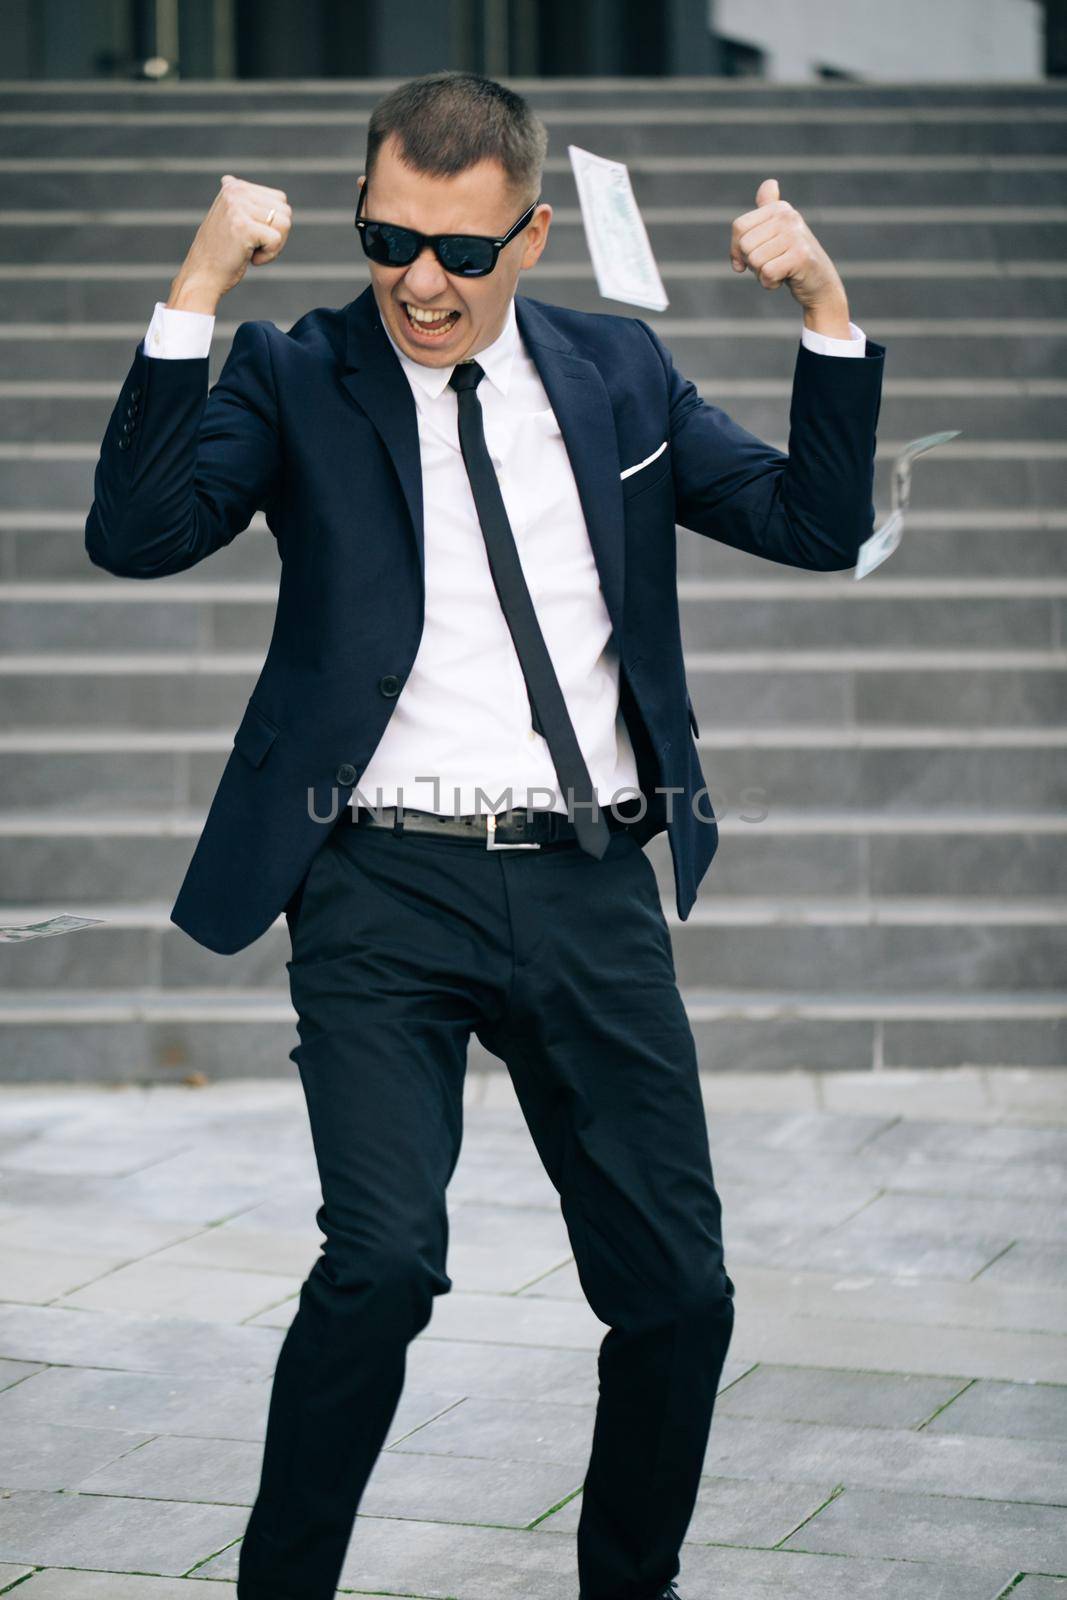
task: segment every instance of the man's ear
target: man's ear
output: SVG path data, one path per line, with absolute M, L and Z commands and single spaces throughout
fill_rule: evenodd
M 541 203 L 526 230 L 526 240 L 520 270 L 525 270 L 535 265 L 545 247 L 552 216 L 552 207 L 547 203 Z

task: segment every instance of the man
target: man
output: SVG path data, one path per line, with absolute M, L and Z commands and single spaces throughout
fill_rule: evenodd
M 826 570 L 849 568 L 873 522 L 872 477 L 884 351 L 850 322 L 843 283 L 825 252 L 770 178 L 732 228 L 731 261 L 771 289 L 786 281 L 805 315 L 793 386 L 789 455 L 770 448 L 700 397 L 643 320 L 572 312 L 514 294 L 546 246 L 552 209 L 539 199 L 546 134 L 521 97 L 474 74 L 437 74 L 393 90 L 372 113 L 356 219 L 372 284 L 341 310 L 314 309 L 283 334 L 267 321 L 241 323 L 217 385 L 206 393 L 211 323 L 221 296 L 283 249 L 293 220 L 285 193 L 227 175 L 133 362 L 104 438 L 85 538 L 90 559 L 110 572 L 144 578 L 186 570 L 235 537 L 262 507 L 282 561 L 275 631 L 171 918 L 209 950 L 239 951 L 287 913 L 301 1075 L 322 1185 L 324 1249 L 305 1282 L 275 1370 L 260 1486 L 239 1555 L 239 1600 L 325 1600 L 334 1593 L 360 1498 L 402 1393 L 406 1348 L 448 1288 L 446 1188 L 460 1150 L 464 1062 L 471 1032 L 505 1061 L 538 1151 L 558 1192 L 583 1290 L 604 1324 L 598 1406 L 576 1542 L 581 1600 L 653 1600 L 673 1595 L 734 1312 L 691 1031 L 676 983 L 671 943 L 644 841 L 667 828 L 682 919 L 716 848 L 680 651 L 675 523 L 780 563 Z

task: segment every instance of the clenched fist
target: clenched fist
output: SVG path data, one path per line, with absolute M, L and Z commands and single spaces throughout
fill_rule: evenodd
M 292 226 L 292 213 L 284 191 L 251 182 L 227 174 L 222 177 L 220 189 L 197 232 L 183 264 L 172 284 L 167 306 L 214 313 L 219 300 L 242 279 L 249 265 L 261 266 L 275 259 L 284 247 Z
M 798 211 L 780 197 L 777 179 L 764 179 L 756 192 L 756 208 L 737 217 L 732 224 L 730 256 L 735 272 L 752 268 L 763 288 L 777 289 L 784 281 L 806 313 L 825 312 L 848 321 L 846 291 L 835 266 Z

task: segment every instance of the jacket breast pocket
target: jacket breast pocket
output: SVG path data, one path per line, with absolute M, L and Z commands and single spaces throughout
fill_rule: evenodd
M 669 479 L 671 472 L 671 454 L 669 442 L 665 440 L 645 457 L 624 469 L 620 475 L 622 492 L 626 501 L 665 479 Z
M 234 735 L 233 744 L 243 757 L 255 767 L 261 766 L 279 730 L 259 709 L 250 699 L 243 716 Z

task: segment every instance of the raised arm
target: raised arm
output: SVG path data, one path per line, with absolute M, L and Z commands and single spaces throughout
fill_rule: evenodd
M 264 322 L 241 323 L 217 384 L 208 391 L 209 361 L 203 336 L 223 294 L 239 282 L 249 264 L 260 265 L 278 256 L 288 234 L 292 216 L 282 193 L 227 176 L 172 286 L 167 309 L 200 313 L 196 337 L 176 360 L 151 353 L 162 322 L 159 307 L 146 339 L 140 342 L 105 431 L 94 479 L 94 499 L 86 521 L 85 546 L 91 561 L 118 576 L 153 577 L 186 570 L 243 531 L 257 510 L 270 506 L 280 456 L 275 395 L 268 338 Z
M 700 396 L 694 384 L 676 371 L 669 351 L 649 326 L 641 322 L 664 367 L 668 391 L 670 438 L 678 524 L 770 561 L 819 571 L 854 567 L 859 546 L 873 531 L 874 462 L 885 348 L 869 339 L 850 321 L 844 287 L 835 267 L 798 212 L 779 198 L 776 180 L 767 178 L 758 188 L 756 210 L 740 215 L 733 224 L 730 257 L 736 271 L 753 270 L 763 288 L 772 290 L 786 283 L 804 312 L 804 328 L 794 370 L 787 453 L 770 446 Z

